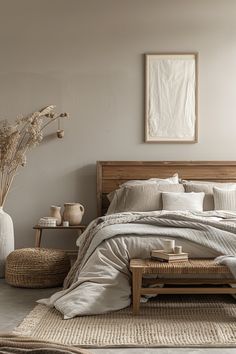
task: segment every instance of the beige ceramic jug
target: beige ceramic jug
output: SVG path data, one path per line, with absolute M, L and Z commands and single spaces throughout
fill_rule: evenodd
M 61 212 L 61 208 L 60 206 L 52 205 L 50 208 L 50 216 L 56 218 L 56 224 L 57 226 L 61 225 L 62 221 Z
M 75 226 L 80 224 L 84 213 L 84 207 L 79 203 L 65 203 L 64 206 L 63 221 L 68 221 L 70 226 Z

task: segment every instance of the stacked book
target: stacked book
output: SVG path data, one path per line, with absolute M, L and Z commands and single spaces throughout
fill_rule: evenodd
M 164 262 L 173 262 L 188 261 L 188 253 L 183 253 L 185 252 L 179 253 L 168 253 L 163 250 L 153 250 L 151 253 L 151 257 L 156 260 Z

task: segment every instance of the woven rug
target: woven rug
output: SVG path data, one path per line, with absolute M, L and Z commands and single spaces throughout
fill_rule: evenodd
M 138 316 L 133 316 L 130 308 L 102 315 L 77 317 L 69 320 L 63 320 L 61 315 L 56 309 L 50 309 L 43 305 L 37 305 L 33 310 L 14 331 L 15 334 L 29 336 L 42 340 L 52 341 L 68 345 L 74 345 L 82 347 L 236 347 L 236 302 L 230 295 L 160 295 L 154 300 L 142 305 Z
M 0 354 L 21 354 L 25 353 L 36 354 L 92 354 L 84 349 L 80 349 L 75 347 L 69 346 L 65 346 L 61 344 L 55 343 L 36 340 L 32 340 L 32 338 L 23 337 L 19 337 L 11 335 L 6 334 L 2 334 L 0 337 Z

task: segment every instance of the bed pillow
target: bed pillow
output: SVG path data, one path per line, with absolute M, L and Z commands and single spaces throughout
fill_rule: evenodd
M 185 191 L 188 193 L 193 193 L 191 192 L 197 193 L 201 193 L 201 192 L 205 193 L 203 203 L 203 210 L 205 211 L 214 210 L 214 205 L 213 190 L 213 186 L 208 184 L 184 184 Z
M 236 184 L 234 183 L 222 183 L 218 182 L 202 181 L 190 181 L 182 180 L 185 190 L 187 193 L 192 192 L 198 193 L 200 192 L 204 192 L 205 194 L 204 200 L 203 203 L 203 210 L 205 211 L 209 210 L 213 210 L 215 209 L 214 205 L 213 188 L 215 187 L 219 187 L 223 189 L 230 189 L 235 188 L 236 190 Z
M 123 188 L 123 187 L 136 185 L 151 184 L 178 184 L 179 182 L 179 178 L 177 173 L 176 173 L 171 177 L 163 179 L 159 178 L 153 178 L 142 180 L 130 180 L 120 185 L 119 188 Z M 111 192 L 107 195 L 108 200 L 111 202 L 116 194 L 116 190 Z
M 175 173 L 172 177 L 164 178 L 166 179 L 156 178 L 152 178 L 144 180 L 131 180 L 124 183 L 118 187 L 122 189 L 123 187 L 139 185 L 150 184 L 178 184 L 179 182 L 179 178 L 177 173 Z M 107 195 L 107 197 L 110 203 L 111 203 L 109 207 L 109 214 L 111 214 L 114 209 L 116 204 L 120 202 L 119 201 L 120 196 L 124 193 L 118 189 L 114 191 L 113 191 Z
M 107 214 L 122 212 L 133 211 L 142 212 L 158 210 L 162 210 L 162 192 L 167 192 L 184 193 L 184 189 L 183 185 L 179 184 L 158 184 L 148 184 L 129 186 L 124 187 L 116 191 L 116 195 L 113 199 L 108 209 Z
M 106 215 L 108 215 L 118 212 L 115 210 L 118 210 L 118 206 L 120 202 L 123 198 L 124 190 L 124 188 L 120 188 L 122 189 L 118 189 L 112 192 L 107 195 L 108 199 L 110 202 Z
M 201 192 L 199 193 L 189 192 L 191 193 L 173 193 L 163 192 L 162 194 L 163 206 L 163 210 L 176 211 L 203 211 L 203 202 L 204 196 L 205 194 Z
M 196 181 L 190 180 L 182 180 L 181 183 L 183 183 L 185 185 L 196 185 L 194 184 L 208 186 L 211 188 L 213 193 L 213 187 L 219 187 L 225 189 L 231 188 L 236 188 L 236 183 L 230 182 L 220 182 L 208 181 L 194 180 Z
M 236 189 L 223 189 L 215 187 L 213 188 L 214 198 L 215 210 L 225 210 L 236 211 Z
M 130 180 L 120 185 L 120 187 L 130 186 L 137 185 L 150 184 L 154 183 L 159 184 L 178 184 L 179 182 L 179 178 L 177 173 L 176 173 L 171 177 L 163 179 L 159 178 L 152 178 L 144 180 Z

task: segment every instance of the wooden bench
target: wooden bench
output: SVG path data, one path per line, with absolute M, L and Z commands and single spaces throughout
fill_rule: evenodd
M 227 266 L 216 264 L 213 259 L 190 259 L 185 262 L 172 262 L 174 263 L 161 262 L 150 259 L 132 259 L 130 262 L 130 269 L 132 273 L 132 287 L 133 309 L 133 314 L 135 315 L 139 313 L 141 295 L 157 294 L 236 294 L 236 288 L 232 288 L 229 284 L 236 284 L 236 282 Z M 167 278 L 147 279 L 143 279 L 143 276 L 148 274 L 165 275 Z M 194 275 L 194 279 L 190 277 L 185 279 L 181 278 L 172 278 L 172 276 L 179 274 L 190 274 Z M 228 275 L 228 278 L 216 279 L 209 277 L 214 274 Z M 146 284 L 164 284 L 164 287 L 145 287 Z M 198 274 L 207 274 L 210 276 L 203 279 L 196 279 Z M 205 284 L 212 286 L 195 286 Z M 179 287 L 176 285 L 188 285 L 184 287 Z M 219 285 L 224 285 L 224 287 L 220 287 Z M 170 284 L 175 286 L 169 287 Z

